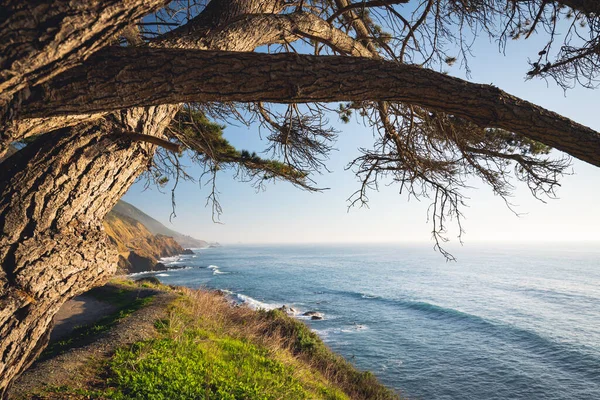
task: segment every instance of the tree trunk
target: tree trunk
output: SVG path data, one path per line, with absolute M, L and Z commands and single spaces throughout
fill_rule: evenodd
M 54 315 L 66 300 L 100 283 L 113 273 L 117 264 L 117 254 L 107 238 L 102 225 L 103 218 L 148 164 L 153 154 L 154 146 L 147 143 L 133 142 L 123 132 L 142 132 L 159 136 L 173 116 L 168 107 L 152 107 L 144 114 L 124 112 L 107 119 L 45 134 L 24 149 L 3 161 L 0 176 L 0 335 L 0 393 L 4 393 L 12 380 L 29 365 L 44 346 L 43 338 Z
M 125 0 L 79 1 L 58 0 L 44 1 L 4 0 L 0 5 L 0 127 L 18 113 L 20 104 L 29 94 L 27 88 L 40 83 L 84 61 L 87 57 L 105 46 L 121 30 L 136 20 L 167 3 L 167 0 Z M 10 130 L 0 129 L 0 158 L 6 150 L 6 136 Z

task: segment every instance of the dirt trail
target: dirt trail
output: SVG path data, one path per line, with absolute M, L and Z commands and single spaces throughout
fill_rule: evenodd
M 142 298 L 150 296 L 154 296 L 151 303 L 118 322 L 113 328 L 93 338 L 88 344 L 70 349 L 63 353 L 46 360 L 37 362 L 31 367 L 16 381 L 9 394 L 9 399 L 42 399 L 58 397 L 46 397 L 42 394 L 45 388 L 67 385 L 74 388 L 80 387 L 87 383 L 100 362 L 111 356 L 117 348 L 129 345 L 138 341 L 149 339 L 156 335 L 155 322 L 166 316 L 168 306 L 177 296 L 172 293 L 152 289 L 126 288 L 132 291 L 133 298 Z M 107 302 L 88 296 L 81 296 L 65 306 L 57 320 L 59 330 L 55 337 L 66 335 L 84 320 L 92 323 L 114 312 L 116 307 Z M 87 314 L 91 311 L 88 315 L 82 316 L 82 311 Z
M 50 342 L 55 342 L 69 335 L 75 327 L 91 324 L 116 311 L 117 307 L 105 301 L 100 300 L 88 295 L 81 295 L 65 303 L 56 315 L 54 319 L 54 326 L 50 338 Z

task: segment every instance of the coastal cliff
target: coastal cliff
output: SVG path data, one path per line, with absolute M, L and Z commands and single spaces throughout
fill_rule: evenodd
M 200 240 L 173 230 L 167 227 L 158 221 L 129 203 L 122 200 L 119 200 L 113 209 L 113 212 L 133 219 L 141 223 L 152 235 L 164 235 L 172 238 L 181 246 L 185 248 L 202 248 L 209 247 L 210 243 L 204 240 Z
M 209 247 L 208 242 L 187 236 L 168 228 L 132 205 L 120 200 L 113 210 L 106 215 L 104 222 L 104 227 L 111 241 L 119 251 L 119 260 L 117 274 L 127 274 L 148 271 L 158 271 L 166 269 L 165 265 L 159 262 L 160 258 L 190 253 L 192 251 L 184 247 Z
M 161 235 L 154 235 L 140 222 L 132 218 L 120 214 L 112 210 L 106 217 L 104 223 L 105 229 L 110 238 L 112 243 L 117 247 L 119 254 L 118 273 L 134 273 L 146 271 L 153 271 L 166 269 L 164 265 L 157 260 L 163 257 L 175 256 L 184 252 L 184 248 L 177 243 L 172 237 Z

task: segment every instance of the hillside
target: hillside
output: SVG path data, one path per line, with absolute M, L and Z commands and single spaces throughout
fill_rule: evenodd
M 164 265 L 158 262 L 158 258 L 177 255 L 185 252 L 184 248 L 171 237 L 159 234 L 156 235 L 149 231 L 141 222 L 113 210 L 105 216 L 104 227 L 112 242 L 118 249 L 119 255 L 118 274 L 160 270 L 166 269 Z
M 280 310 L 254 311 L 246 307 L 232 305 L 230 299 L 221 292 L 164 286 L 147 279 L 142 282 L 116 281 L 86 293 L 87 299 L 110 303 L 113 311 L 85 326 L 73 327 L 69 336 L 51 344 L 39 360 L 17 381 L 8 399 L 160 399 L 181 400 L 194 399 L 301 400 L 306 399 L 341 400 L 399 400 L 399 396 L 379 383 L 372 373 L 359 371 L 350 363 L 331 351 L 307 325 L 290 317 Z
M 155 235 L 162 235 L 171 237 L 181 246 L 185 248 L 204 248 L 209 246 L 209 243 L 203 240 L 199 240 L 187 235 L 182 234 L 169 228 L 132 205 L 120 199 L 113 209 L 113 211 L 137 221 L 138 221 L 144 225 L 148 231 Z

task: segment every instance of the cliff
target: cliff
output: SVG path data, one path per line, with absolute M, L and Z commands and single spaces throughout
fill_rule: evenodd
M 159 234 L 155 235 L 150 231 L 139 221 L 127 216 L 123 215 L 113 209 L 106 217 L 104 223 L 106 231 L 112 242 L 117 248 L 119 252 L 119 258 L 118 273 L 134 273 L 146 271 L 153 271 L 166 269 L 164 265 L 158 261 L 158 258 L 172 256 L 184 253 L 184 248 L 171 237 Z
M 140 222 L 151 233 L 155 235 L 162 235 L 171 237 L 181 246 L 185 248 L 205 248 L 209 246 L 209 243 L 203 240 L 199 240 L 187 235 L 182 234 L 171 229 L 165 226 L 161 223 L 127 202 L 120 200 L 113 209 L 114 212 Z
M 127 274 L 148 271 L 166 270 L 165 265 L 157 261 L 162 257 L 168 257 L 191 252 L 188 248 L 204 248 L 209 247 L 209 243 L 180 233 L 168 228 L 161 223 L 127 202 L 120 200 L 113 209 L 105 218 L 104 225 L 107 233 L 119 252 L 118 274 Z

